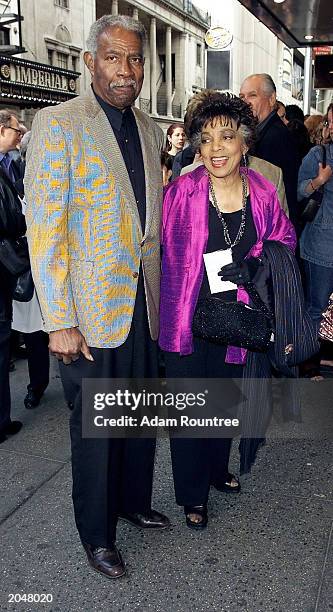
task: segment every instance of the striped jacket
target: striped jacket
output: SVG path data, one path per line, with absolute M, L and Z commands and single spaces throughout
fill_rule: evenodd
M 143 268 L 149 322 L 152 339 L 158 336 L 160 253 L 159 237 L 162 194 L 160 151 L 163 145 L 163 131 L 146 115 L 134 107 L 142 149 L 146 178 L 146 230 L 143 236 L 137 205 L 124 161 L 107 118 L 92 92 L 52 108 L 42 109 L 35 117 L 28 151 L 25 181 L 27 232 L 34 280 L 47 332 L 78 326 L 89 346 L 100 348 L 119 346 L 125 341 L 130 329 L 135 300 L 140 262 Z

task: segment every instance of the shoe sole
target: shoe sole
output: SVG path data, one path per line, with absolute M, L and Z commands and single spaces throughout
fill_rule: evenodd
M 125 576 L 127 571 L 125 566 L 124 570 L 125 571 L 121 574 L 114 576 L 109 575 L 98 569 L 91 563 L 89 559 L 88 560 L 89 566 L 96 572 L 106 578 L 110 580 L 113 580 L 121 578 Z
M 186 520 L 186 526 L 190 529 L 197 531 L 202 531 L 207 528 L 208 522 L 208 520 L 205 524 L 199 523 L 198 524 L 190 522 L 191 521 Z
M 119 520 L 127 523 L 132 526 L 141 531 L 156 530 L 163 530 L 169 528 L 171 525 L 171 523 L 167 524 L 169 525 L 159 526 L 150 526 L 144 527 L 137 525 L 129 520 L 129 519 L 119 516 L 118 519 Z

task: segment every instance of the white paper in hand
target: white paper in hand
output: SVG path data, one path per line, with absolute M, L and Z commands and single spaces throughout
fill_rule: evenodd
M 204 261 L 210 288 L 211 294 L 237 289 L 237 284 L 227 281 L 222 281 L 220 276 L 218 274 L 223 266 L 232 263 L 232 253 L 231 249 L 227 249 L 223 250 L 220 250 L 209 253 L 203 254 Z

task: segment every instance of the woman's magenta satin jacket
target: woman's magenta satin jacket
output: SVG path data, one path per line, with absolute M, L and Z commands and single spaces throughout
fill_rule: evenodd
M 204 166 L 200 166 L 193 171 L 175 180 L 166 189 L 163 206 L 162 229 L 161 241 L 163 250 L 160 307 L 160 329 L 159 344 L 163 350 L 187 355 L 193 353 L 192 321 L 204 273 L 203 253 L 205 253 L 208 237 L 209 188 L 208 174 Z M 257 241 L 246 257 L 259 257 L 265 240 L 279 241 L 294 250 L 296 245 L 296 236 L 294 228 L 280 206 L 275 186 L 257 172 L 249 169 L 243 171 L 248 177 L 252 215 L 257 233 Z M 246 350 L 235 347 L 228 347 L 226 361 L 233 363 L 244 363 L 246 359 Z M 239 287 L 236 300 L 249 303 L 249 298 L 244 288 Z

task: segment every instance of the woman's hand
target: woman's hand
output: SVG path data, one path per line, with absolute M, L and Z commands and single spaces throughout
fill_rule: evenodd
M 329 180 L 332 175 L 332 169 L 328 164 L 324 169 L 322 164 L 320 161 L 319 166 L 319 171 L 315 181 L 319 183 L 319 187 L 323 185 Z
M 222 267 L 220 272 L 218 274 L 221 278 L 222 281 L 227 281 L 235 283 L 237 285 L 243 285 L 249 282 L 253 279 L 256 274 L 261 263 L 261 259 L 252 257 L 247 260 L 238 262 L 232 262 L 232 263 Z
M 317 177 L 316 177 L 309 182 L 305 190 L 307 193 L 311 194 L 322 186 L 329 180 L 332 175 L 332 168 L 328 165 L 324 168 L 323 169 L 323 165 L 320 161 L 319 164 L 319 169 Z

